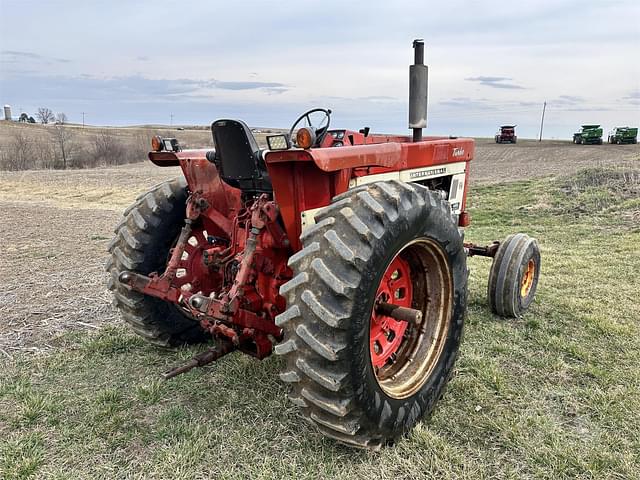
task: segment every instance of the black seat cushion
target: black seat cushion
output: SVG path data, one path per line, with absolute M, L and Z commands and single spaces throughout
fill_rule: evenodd
M 215 162 L 222 180 L 230 185 L 248 192 L 272 192 L 272 187 L 260 149 L 252 133 L 246 124 L 239 120 L 222 119 L 213 122 L 211 127 L 215 149 Z

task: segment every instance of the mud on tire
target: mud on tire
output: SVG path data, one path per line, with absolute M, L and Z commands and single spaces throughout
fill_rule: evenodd
M 466 307 L 468 273 L 463 243 L 447 202 L 438 194 L 418 185 L 389 181 L 356 188 L 334 198 L 330 206 L 315 215 L 316 225 L 305 230 L 301 237 L 304 248 L 290 258 L 289 264 L 294 271 L 294 277 L 281 287 L 281 294 L 287 298 L 288 309 L 276 318 L 276 323 L 284 329 L 284 340 L 274 351 L 287 359 L 280 377 L 291 385 L 290 399 L 301 408 L 303 415 L 328 436 L 350 445 L 363 448 L 379 448 L 411 429 L 422 417 L 431 413 L 452 373 L 461 338 Z M 382 386 L 378 370 L 374 370 L 370 333 L 374 300 L 388 265 L 417 239 L 422 239 L 440 254 L 449 276 L 446 327 L 441 336 L 441 350 L 432 368 L 411 394 L 398 398 Z M 420 293 L 423 305 L 428 305 L 428 292 Z M 428 324 L 430 318 L 426 315 L 423 325 Z
M 109 274 L 108 287 L 114 296 L 114 306 L 118 308 L 124 321 L 138 334 L 153 344 L 166 347 L 206 341 L 207 337 L 197 322 L 183 314 L 175 306 L 164 301 L 141 294 L 118 282 L 118 274 L 127 270 L 147 275 L 154 271 L 163 272 L 171 246 L 179 234 L 184 219 L 187 194 L 185 179 L 179 178 L 156 185 L 152 190 L 137 198 L 136 202 L 125 210 L 123 218 L 115 229 L 115 236 L 109 245 L 108 250 L 111 255 L 106 264 L 106 269 Z

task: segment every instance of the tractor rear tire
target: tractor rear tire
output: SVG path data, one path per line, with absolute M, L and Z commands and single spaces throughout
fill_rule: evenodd
M 500 245 L 493 260 L 489 274 L 488 289 L 488 298 L 492 311 L 500 316 L 515 318 L 520 317 L 533 301 L 536 292 L 540 270 L 540 251 L 536 240 L 523 233 L 509 235 Z
M 290 400 L 302 409 L 303 416 L 327 436 L 353 447 L 378 449 L 412 429 L 421 418 L 431 413 L 451 376 L 461 340 L 466 309 L 468 272 L 463 242 L 448 204 L 439 193 L 418 185 L 389 181 L 358 187 L 334 198 L 332 204 L 315 215 L 316 224 L 306 229 L 301 236 L 303 248 L 288 261 L 295 275 L 279 292 L 286 298 L 288 307 L 275 321 L 284 331 L 284 340 L 274 349 L 287 360 L 280 378 L 291 385 Z M 422 311 L 424 320 L 417 325 L 393 320 L 374 308 L 381 299 Z
M 184 344 L 205 342 L 208 338 L 198 322 L 188 316 L 171 303 L 136 292 L 118 281 L 119 274 L 124 271 L 132 271 L 146 275 L 152 272 L 163 272 L 170 250 L 183 225 L 187 195 L 186 182 L 181 177 L 160 184 L 138 198 L 134 204 L 125 210 L 124 217 L 115 229 L 116 234 L 107 249 L 111 255 L 106 264 L 106 269 L 109 273 L 108 288 L 114 294 L 114 305 L 120 312 L 122 317 L 138 335 L 153 344 L 165 347 L 172 347 Z

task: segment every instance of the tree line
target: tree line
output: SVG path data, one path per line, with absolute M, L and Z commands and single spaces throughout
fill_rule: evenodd
M 57 123 L 44 131 L 42 136 L 36 135 L 29 129 L 16 129 L 3 144 L 0 150 L 0 170 L 56 169 L 79 168 L 91 168 L 101 166 L 117 165 L 145 161 L 151 139 L 155 132 L 140 132 L 132 136 L 118 136 L 108 130 L 103 130 L 91 136 L 84 134 L 80 137 L 75 129 L 62 123 Z

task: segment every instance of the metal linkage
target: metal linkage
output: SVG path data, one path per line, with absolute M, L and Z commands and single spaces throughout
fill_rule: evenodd
M 172 283 L 175 277 L 182 257 L 192 232 L 192 225 L 199 217 L 201 213 L 209 207 L 208 203 L 205 198 L 201 196 L 201 192 L 195 192 L 189 196 L 187 201 L 185 222 L 175 246 L 171 251 L 171 255 L 166 268 L 162 275 L 158 275 L 154 273 L 148 276 L 129 271 L 124 271 L 120 273 L 118 278 L 120 282 L 129 286 L 135 290 L 145 294 L 160 298 L 174 303 L 178 303 L 184 292 L 172 285 Z
M 170 379 L 176 376 L 187 372 L 196 367 L 201 367 L 213 362 L 234 350 L 235 348 L 231 341 L 219 340 L 218 345 L 196 355 L 188 362 L 181 366 L 175 367 L 163 373 L 162 377 L 166 380 Z
M 494 241 L 490 245 L 486 246 L 480 246 L 470 242 L 464 243 L 464 247 L 468 257 L 474 256 L 495 257 L 495 256 L 500 245 L 500 242 Z

